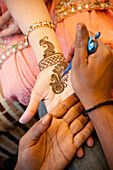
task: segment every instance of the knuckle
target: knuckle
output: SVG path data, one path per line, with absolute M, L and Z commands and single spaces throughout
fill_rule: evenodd
M 76 39 L 75 43 L 75 47 L 78 48 L 86 47 L 87 45 L 88 44 L 84 41 L 80 39 L 82 38 L 77 38 L 79 39 Z
M 79 123 L 80 122 L 84 127 L 88 121 L 88 117 L 84 117 L 82 114 L 79 118 L 78 116 Z
M 79 136 L 81 139 L 81 140 L 85 141 L 87 139 L 85 135 L 81 132 L 80 131 Z
M 73 63 L 75 64 L 73 64 L 75 68 L 74 69 L 75 72 L 77 72 L 79 68 L 80 64 L 80 61 L 78 59 L 74 62 Z
M 83 107 L 81 103 L 79 101 L 78 103 L 74 105 L 75 110 L 79 113 L 81 114 L 83 111 Z
M 89 132 L 92 133 L 94 129 L 92 122 L 90 121 L 87 125 L 86 127 Z
M 68 108 L 65 103 L 61 102 L 58 104 L 60 104 L 62 109 L 67 111 L 68 109 Z
M 42 98 L 43 97 L 40 92 L 39 93 L 36 87 L 37 86 L 34 86 L 34 87 L 31 94 L 32 94 L 31 97 L 33 98 L 37 97 L 37 98 L 41 97 Z

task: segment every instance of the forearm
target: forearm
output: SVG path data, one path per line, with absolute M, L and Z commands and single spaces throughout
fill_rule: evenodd
M 102 146 L 104 152 L 108 162 L 110 168 L 113 169 L 113 106 L 106 105 L 108 106 L 103 106 L 94 110 L 93 111 L 89 113 L 89 116 L 93 124 L 98 136 Z
M 51 19 L 49 13 L 45 4 L 43 0 L 29 0 L 31 1 L 26 0 L 22 1 L 24 0 L 16 1 L 18 0 L 6 0 L 6 3 L 12 15 L 16 21 L 23 32 L 24 34 L 28 28 L 34 23 L 40 21 L 51 21 Z M 36 29 L 29 35 L 29 41 L 34 52 L 38 62 L 43 59 L 43 55 L 44 49 L 39 45 L 39 41 L 45 37 L 46 36 L 47 36 L 49 41 L 53 43 L 55 47 L 55 51 L 60 52 L 61 52 L 61 49 L 59 43 L 57 39 L 56 33 L 51 28 L 45 27 L 41 27 Z

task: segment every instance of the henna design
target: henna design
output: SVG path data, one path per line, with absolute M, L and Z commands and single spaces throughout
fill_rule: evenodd
M 46 54 L 42 55 L 45 57 L 43 58 L 46 58 L 51 55 L 54 54 L 55 54 L 54 47 L 54 45 L 50 42 L 45 40 L 49 38 L 46 36 L 44 38 L 39 41 L 40 47 L 41 45 L 44 49 L 47 45 L 48 48 L 43 52 Z
M 42 71 L 42 70 L 47 68 L 48 67 L 56 64 L 60 62 L 64 62 L 63 61 L 65 62 L 65 59 L 62 53 L 56 53 L 52 55 L 47 57 L 48 58 L 42 59 L 39 63 L 40 71 Z
M 43 59 L 39 62 L 39 66 L 41 71 L 44 69 L 45 69 L 50 66 L 55 65 L 56 65 L 54 69 L 53 70 L 52 69 L 53 73 L 51 76 L 51 81 L 50 86 L 52 86 L 52 89 L 55 94 L 58 94 L 64 91 L 64 90 L 67 86 L 66 82 L 68 81 L 68 76 L 66 73 L 65 76 L 61 77 L 63 73 L 67 67 L 67 63 L 62 53 L 57 52 L 57 53 L 53 50 L 55 49 L 54 45 L 50 42 L 45 40 L 49 38 L 46 35 L 44 38 L 39 41 L 40 46 L 42 46 L 44 48 L 48 47 L 47 48 L 44 52 L 44 59 Z
M 52 87 L 53 92 L 56 94 L 58 94 L 64 91 L 64 89 L 68 86 L 66 85 L 68 84 L 64 83 L 68 81 L 68 76 L 66 75 L 62 77 L 61 77 L 63 73 L 67 67 L 67 63 L 65 62 L 60 62 L 60 63 L 56 65 L 54 69 L 52 70 L 54 73 L 53 75 L 52 73 L 51 80 L 52 82 L 50 84 Z

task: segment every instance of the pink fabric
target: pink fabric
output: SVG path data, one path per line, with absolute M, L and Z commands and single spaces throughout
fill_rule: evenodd
M 72 43 L 75 39 L 76 31 L 76 26 L 78 22 L 82 22 L 83 23 L 87 26 L 88 30 L 96 34 L 97 32 L 101 32 L 101 34 L 100 38 L 103 42 L 104 43 L 110 45 L 113 49 L 113 10 L 109 9 L 110 10 L 106 9 L 107 10 L 99 10 L 97 11 L 93 10 L 89 12 L 81 12 L 68 17 L 61 22 L 60 21 L 57 25 L 57 35 L 65 57 L 67 56 L 69 49 Z
M 31 47 L 29 47 L 9 57 L 4 63 L 0 69 L 0 79 L 3 90 L 4 95 L 6 99 L 12 100 L 16 100 L 20 101 L 23 105 L 28 105 L 31 91 L 35 83 L 39 70 L 38 64 L 34 55 L 32 51 Z M 87 26 L 88 30 L 93 31 L 91 32 L 97 33 L 99 30 L 101 33 L 101 39 L 105 44 L 109 44 L 113 49 L 113 11 L 109 9 L 110 10 L 105 9 L 107 10 L 97 11 L 94 10 L 90 12 L 81 12 L 68 17 L 61 22 L 58 23 L 57 26 L 56 32 L 65 57 L 67 56 L 68 52 L 69 49 L 71 45 L 75 38 L 76 30 L 76 25 L 78 22 L 82 22 Z M 14 35 L 12 36 L 7 38 L 8 44 L 8 46 L 13 43 L 20 42 L 25 37 L 18 35 Z M 55 0 L 53 0 L 52 6 L 51 4 L 49 4 L 50 14 L 51 16 L 53 20 L 54 18 L 54 13 L 56 2 Z M 7 10 L 6 9 L 6 6 L 2 5 L 3 11 Z M 0 6 L 2 2 L 3 3 L 3 0 L 0 0 Z
M 37 61 L 31 48 L 32 47 L 30 47 L 20 51 L 19 51 L 11 56 L 5 61 L 4 62 L 0 69 L 0 79 L 4 95 L 4 96 L 6 99 L 15 101 L 16 100 L 20 101 L 22 104 L 27 105 L 28 105 L 31 91 L 35 83 L 37 76 L 39 72 L 39 69 Z M 22 41 L 24 38 L 24 36 L 16 35 L 13 36 L 7 38 L 8 47 L 10 43 L 11 44 Z
M 40 70 L 39 69 L 37 61 L 31 47 L 24 49 L 21 51 L 17 51 L 17 53 L 10 56 L 2 65 L 0 69 L 0 80 L 3 91 L 4 97 L 9 100 L 15 101 L 17 100 L 21 103 L 27 106 L 29 102 L 31 92 L 36 80 Z M 7 47 L 4 48 L 6 48 L 10 46 L 11 44 L 18 43 L 24 40 L 24 35 L 21 35 L 18 34 L 5 38 L 7 41 Z M 4 0 L 0 0 L 0 6 L 2 9 L 2 13 L 4 13 L 7 9 L 6 4 L 5 6 Z M 0 54 L 3 50 L 5 49 L 0 49 Z
M 2 13 L 4 13 L 7 9 L 6 5 L 4 0 L 0 0 L 0 6 L 2 10 Z

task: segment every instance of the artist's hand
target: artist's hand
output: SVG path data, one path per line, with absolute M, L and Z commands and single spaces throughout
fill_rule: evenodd
M 28 131 L 20 141 L 18 159 L 17 164 L 15 169 L 18 170 L 18 169 L 25 170 L 44 169 L 53 170 L 57 169 L 57 170 L 65 168 L 71 160 L 76 152 L 77 149 L 81 146 L 91 133 L 93 131 L 93 127 L 90 121 L 88 124 L 88 118 L 84 117 L 79 112 L 83 111 L 83 107 L 79 101 L 75 106 L 73 102 L 74 100 L 72 96 L 69 99 L 64 101 L 53 109 L 50 114 L 48 114 L 41 119 L 41 120 L 34 124 L 32 128 Z M 73 104 L 70 105 L 69 100 Z M 71 109 L 68 108 L 72 105 Z M 54 115 L 53 119 L 52 115 Z
M 12 17 L 9 11 L 7 10 L 4 14 L 0 16 L 0 35 L 1 39 L 3 37 L 9 36 L 16 33 L 20 33 L 21 32 L 17 24 L 13 18 Z
M 83 24 L 78 24 L 77 27 L 77 31 L 75 45 L 75 52 L 73 60 L 72 69 L 72 81 L 73 87 L 76 92 L 77 95 L 80 99 L 86 110 L 101 102 L 112 99 L 111 98 L 111 90 L 113 83 L 113 50 L 109 48 L 109 47 L 105 45 L 99 40 L 97 40 L 98 44 L 98 48 L 97 48 L 96 52 L 88 56 L 87 50 L 87 46 L 89 37 L 88 32 L 86 28 Z M 93 33 L 91 36 L 95 37 L 94 36 Z
M 68 97 L 66 97 L 65 102 L 61 101 L 64 99 L 61 100 L 62 95 L 60 93 L 59 98 L 54 99 L 53 101 L 54 97 L 51 101 L 49 101 L 52 109 L 54 104 L 55 107 L 57 103 L 59 103 L 56 110 L 56 106 L 52 111 L 49 112 L 53 115 L 58 118 L 63 116 L 66 111 L 68 111 L 69 108 L 73 105 L 79 101 L 79 100 L 76 96 L 75 94 Z M 36 107 L 34 104 L 35 104 L 34 99 L 34 97 L 31 101 L 33 100 L 33 101 L 27 109 L 23 116 L 24 117 L 21 117 L 20 121 L 21 123 L 25 123 L 31 119 L 32 117 L 33 116 L 34 116 L 35 112 L 33 109 L 35 109 L 39 103 L 38 103 L 37 98 L 39 98 L 41 101 L 41 97 L 44 97 L 40 95 L 40 99 L 39 97 L 39 93 L 37 92 L 35 92 L 35 87 L 33 90 L 33 93 L 37 94 L 37 97 L 35 100 L 37 101 L 36 103 Z M 74 113 L 69 115 L 68 113 L 68 120 L 73 119 L 73 115 L 74 114 L 77 112 L 82 113 L 83 109 L 82 105 L 81 107 L 77 106 L 78 107 L 73 107 L 75 108 L 71 110 L 74 111 L 71 113 Z M 93 147 L 94 145 L 94 141 L 92 137 L 93 136 L 89 136 L 87 140 L 86 141 L 86 142 L 89 147 Z M 82 147 L 80 147 L 77 151 L 76 153 L 77 157 L 83 157 L 84 155 L 84 153 Z M 44 85 L 42 80 L 38 87 L 42 87 L 42 91 Z M 48 84 L 48 87 L 46 86 L 45 97 L 48 92 L 49 88 L 50 88 Z M 51 90 L 51 94 L 50 97 L 53 93 Z M 81 141 L 81 137 L 79 140 Z M 31 109 L 32 107 L 32 110 L 29 110 Z M 32 95 L 35 96 L 36 96 L 36 95 Z M 52 106 L 51 104 L 52 102 Z M 82 110 L 81 108 L 82 106 Z M 55 95 L 54 96 L 55 98 Z M 30 106 L 30 109 L 29 108 Z M 33 112 L 33 115 L 32 114 Z

